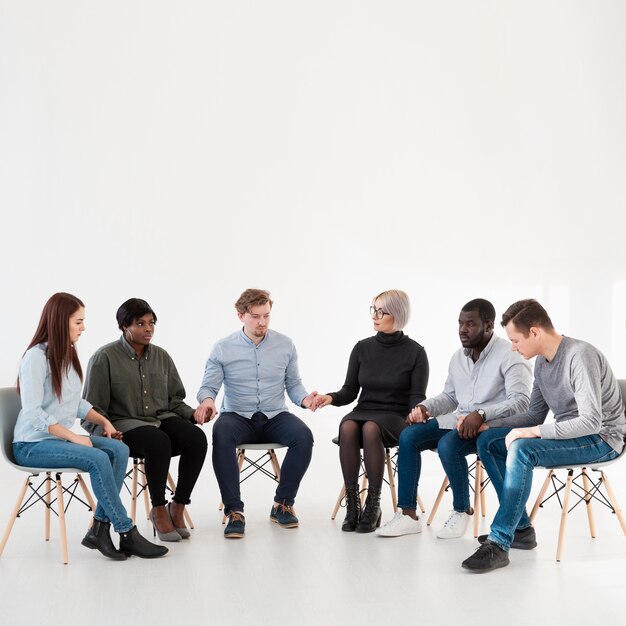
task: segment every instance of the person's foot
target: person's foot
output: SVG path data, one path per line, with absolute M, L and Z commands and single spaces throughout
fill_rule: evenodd
M 159 505 L 152 508 L 149 514 L 149 518 L 153 526 L 153 532 L 162 541 L 174 542 L 181 540 L 181 536 L 175 529 L 165 505 Z
M 168 553 L 168 548 L 166 547 L 151 543 L 140 534 L 135 525 L 127 532 L 120 533 L 120 551 L 124 552 L 127 556 L 134 555 L 143 558 L 155 558 L 163 556 Z
M 465 533 L 470 520 L 471 515 L 467 512 L 460 512 L 452 510 L 448 519 L 444 524 L 442 528 L 438 531 L 437 536 L 439 538 L 445 539 L 458 538 L 462 537 Z
M 243 538 L 245 535 L 245 518 L 242 512 L 232 511 L 227 514 L 228 522 L 224 530 L 224 538 L 233 539 Z
M 375 534 L 382 537 L 398 537 L 404 535 L 422 533 L 422 523 L 420 519 L 415 520 L 409 516 L 397 511 L 391 520 L 381 527 L 376 529 Z
M 295 528 L 299 526 L 299 521 L 292 506 L 281 503 L 276 503 L 275 501 L 270 513 L 270 520 L 283 528 Z
M 115 548 L 110 536 L 110 523 L 101 521 L 94 519 L 91 527 L 81 542 L 82 545 L 90 549 L 95 549 L 105 556 L 114 560 L 126 560 L 127 556 L 125 553 Z
M 537 546 L 536 535 L 534 527 L 530 526 L 529 527 L 515 531 L 513 541 L 510 547 L 515 549 L 528 550 L 535 548 Z M 478 543 L 483 544 L 488 540 L 488 534 L 478 536 Z
M 479 573 L 490 571 L 507 566 L 509 562 L 508 552 L 504 550 L 497 544 L 487 539 L 475 552 L 472 556 L 462 562 L 462 567 L 469 570 Z
M 174 501 L 172 501 L 166 507 L 171 521 L 176 531 L 183 539 L 187 539 L 190 537 L 190 533 L 186 526 L 184 517 L 185 505 Z

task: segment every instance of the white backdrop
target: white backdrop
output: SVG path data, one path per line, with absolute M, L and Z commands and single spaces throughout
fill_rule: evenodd
M 302 376 L 309 389 L 332 390 L 341 385 L 351 345 L 371 332 L 368 308 L 372 295 L 386 288 L 406 289 L 415 309 L 406 332 L 425 346 L 431 361 L 431 394 L 441 389 L 449 356 L 458 345 L 456 323 L 459 307 L 473 296 L 492 299 L 499 313 L 516 298 L 537 297 L 547 306 L 559 331 L 594 342 L 610 359 L 618 376 L 625 377 L 626 254 L 624 248 L 626 172 L 626 6 L 623 2 L 315 1 L 78 2 L 0 1 L 0 206 L 2 214 L 0 331 L 2 335 L 0 378 L 3 387 L 14 382 L 20 357 L 32 335 L 44 300 L 57 290 L 71 291 L 86 301 L 88 330 L 78 346 L 84 364 L 98 346 L 118 337 L 114 315 L 119 304 L 131 295 L 147 299 L 159 315 L 156 341 L 173 355 L 192 399 L 195 395 L 212 342 L 238 327 L 232 304 L 245 287 L 269 288 L 275 300 L 273 327 L 292 336 L 299 350 Z

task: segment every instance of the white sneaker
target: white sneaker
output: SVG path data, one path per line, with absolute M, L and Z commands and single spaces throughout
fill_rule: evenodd
M 437 537 L 443 539 L 458 538 L 462 537 L 465 533 L 471 517 L 467 512 L 458 512 L 453 510 L 441 529 L 437 534 Z
M 415 520 L 399 511 L 397 511 L 392 519 L 383 526 L 375 530 L 376 535 L 384 537 L 396 537 L 409 534 L 416 534 L 422 532 L 422 526 L 421 519 Z

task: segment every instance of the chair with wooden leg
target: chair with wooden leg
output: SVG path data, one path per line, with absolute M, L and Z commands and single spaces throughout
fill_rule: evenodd
M 72 501 L 76 500 L 85 506 L 89 511 L 94 512 L 96 505 L 91 494 L 82 477 L 82 470 L 75 468 L 24 467 L 17 464 L 13 455 L 12 445 L 14 428 L 21 406 L 20 398 L 15 388 L 1 388 L 0 393 L 0 447 L 3 455 L 7 462 L 16 469 L 28 474 L 21 488 L 0 544 L 0 556 L 1 556 L 13 528 L 16 519 L 27 510 L 38 503 L 44 504 L 45 541 L 50 541 L 50 524 L 51 512 L 58 516 L 59 520 L 61 551 L 64 564 L 69 562 L 68 553 L 65 514 Z M 75 478 L 68 484 L 63 483 L 64 474 L 75 474 Z M 85 499 L 84 500 L 76 493 L 79 486 Z
M 133 463 L 132 468 L 127 471 L 124 486 L 131 496 L 131 520 L 136 524 L 136 517 L 137 501 L 139 497 L 143 496 L 146 519 L 149 519 L 150 509 L 150 505 L 146 473 L 145 472 L 145 459 L 138 457 L 132 459 Z M 176 484 L 170 472 L 168 472 L 166 490 L 173 496 L 176 490 Z M 195 529 L 192 520 L 186 507 L 184 513 L 185 520 L 190 529 Z M 129 480 L 131 484 L 129 488 L 128 483 Z
M 585 502 L 590 533 L 592 538 L 596 537 L 595 519 L 592 505 L 594 501 L 604 506 L 616 515 L 622 531 L 626 536 L 626 522 L 620 508 L 613 489 L 604 470 L 606 466 L 613 464 L 626 455 L 626 445 L 617 458 L 607 462 L 582 464 L 566 465 L 548 468 L 548 473 L 532 509 L 530 516 L 531 523 L 536 516 L 539 509 L 547 502 L 554 498 L 559 504 L 561 508 L 561 514 L 556 555 L 557 563 L 561 560 L 566 525 L 569 513 L 581 503 Z M 626 380 L 618 380 L 624 403 L 626 409 Z M 564 482 L 554 473 L 559 470 L 567 470 L 567 476 Z M 546 493 L 551 486 L 551 493 L 546 498 Z M 574 503 L 569 502 L 573 495 Z
M 480 517 L 486 517 L 486 508 L 485 495 L 484 491 L 490 480 L 484 471 L 480 458 L 476 455 L 476 460 L 470 464 L 468 469 L 470 489 L 474 492 L 474 526 L 473 531 L 475 539 L 478 536 Z M 448 477 L 445 476 L 427 521 L 427 525 L 430 526 L 436 514 L 444 494 L 450 487 Z
M 260 473 L 264 475 L 278 483 L 280 479 L 280 474 L 281 468 L 275 450 L 288 447 L 284 444 L 269 442 L 265 443 L 242 443 L 237 445 L 237 456 L 240 475 L 240 485 L 255 474 Z M 219 510 L 223 511 L 224 506 L 222 501 L 219 506 Z M 222 524 L 226 523 L 226 514 L 222 518 Z M 253 457 L 250 453 L 254 453 Z
M 398 446 L 385 446 L 385 469 L 388 477 L 383 480 L 389 487 L 393 510 L 394 514 L 397 510 L 397 493 L 395 481 L 395 477 L 397 473 L 397 466 Z M 359 475 L 361 504 L 363 505 L 368 484 L 368 480 L 362 455 L 360 461 L 360 471 Z M 331 515 L 331 520 L 335 520 L 337 514 L 345 499 L 345 485 L 342 485 L 334 508 Z M 418 505 L 422 513 L 426 512 L 421 499 L 418 494 L 417 499 Z M 339 438 L 335 437 L 332 441 L 334 444 L 339 445 Z

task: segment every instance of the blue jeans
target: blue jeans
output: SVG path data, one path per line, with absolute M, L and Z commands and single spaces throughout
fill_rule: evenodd
M 478 452 L 498 495 L 500 505 L 491 525 L 489 539 L 508 551 L 513 540 L 515 530 L 527 527 L 531 524 L 525 510 L 532 484 L 532 471 L 535 466 L 549 467 L 608 461 L 617 457 L 618 453 L 596 434 L 570 439 L 552 439 L 532 438 L 515 440 L 507 452 L 504 440 L 510 429 L 506 428 L 488 429 L 480 434 L 478 440 Z
M 95 519 L 105 522 L 111 522 L 116 532 L 120 533 L 129 531 L 133 526 L 119 495 L 124 481 L 128 459 L 128 447 L 120 441 L 105 437 L 91 436 L 92 448 L 60 439 L 47 439 L 37 442 L 13 442 L 14 455 L 18 464 L 31 467 L 60 468 L 75 468 L 89 472 L 91 485 L 97 500 Z
M 461 439 L 456 430 L 440 429 L 436 419 L 431 419 L 423 423 L 414 424 L 404 429 L 400 434 L 398 460 L 398 508 L 415 510 L 417 506 L 417 494 L 419 479 L 421 472 L 421 451 L 438 449 L 441 462 L 448 477 L 453 494 L 453 509 L 460 512 L 467 511 L 470 507 L 470 503 L 466 454 L 476 453 L 476 439 Z
M 224 506 L 224 513 L 227 514 L 234 510 L 243 512 L 244 508 L 240 493 L 240 478 L 236 452 L 237 446 L 243 443 L 265 443 L 270 442 L 283 444 L 289 447 L 281 468 L 279 483 L 275 495 L 275 501 L 291 506 L 294 502 L 301 481 L 309 465 L 312 456 L 313 438 L 312 432 L 305 423 L 296 416 L 286 411 L 270 419 L 261 413 L 256 413 L 249 419 L 232 412 L 222 413 L 214 424 L 212 436 L 213 450 L 212 459 Z

